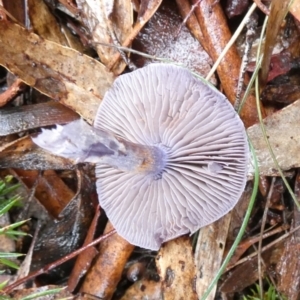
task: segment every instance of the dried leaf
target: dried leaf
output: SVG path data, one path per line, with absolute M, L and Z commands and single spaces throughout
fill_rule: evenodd
M 300 148 L 300 116 L 299 112 L 300 108 L 300 99 L 292 104 L 271 115 L 264 119 L 263 123 L 264 123 L 268 138 L 276 158 L 282 170 L 289 170 L 300 166 L 299 150 Z M 271 176 L 278 175 L 277 169 L 270 154 L 261 131 L 260 124 L 256 124 L 246 130 L 256 152 L 259 167 L 260 175 Z M 253 169 L 249 171 L 253 173 Z
M 53 16 L 48 7 L 43 0 L 27 0 L 29 19 L 30 17 L 30 23 L 33 30 L 37 35 L 46 39 L 60 44 L 66 46 L 68 45 L 67 41 L 65 38 L 55 17 Z
M 77 0 L 78 7 L 81 11 L 81 17 L 84 23 L 89 30 L 96 49 L 102 63 L 106 65 L 111 62 L 112 57 L 118 52 L 114 47 L 108 47 L 96 43 L 100 43 L 111 44 L 115 46 L 119 46 L 122 45 L 126 38 L 131 33 L 133 20 L 132 19 L 132 14 L 133 16 L 131 1 L 129 0 L 101 0 L 97 1 L 89 0 Z M 122 60 L 116 69 L 115 74 L 120 74 L 124 69 L 126 65 Z
M 26 83 L 43 93 L 69 107 L 78 113 L 91 123 L 105 92 L 109 89 L 114 79 L 112 74 L 106 71 L 105 67 L 95 60 L 76 51 L 43 39 L 27 30 L 15 24 L 5 21 L 0 21 L 0 64 L 16 75 Z

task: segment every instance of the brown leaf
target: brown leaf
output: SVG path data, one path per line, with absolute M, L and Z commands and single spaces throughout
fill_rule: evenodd
M 0 21 L 0 64 L 16 75 L 26 83 L 43 93 L 69 107 L 78 113 L 90 122 L 92 122 L 99 105 L 105 93 L 110 87 L 114 79 L 112 74 L 106 71 L 105 67 L 95 60 L 76 51 L 62 46 L 53 42 L 47 41 L 17 25 L 6 21 Z
M 60 44 L 66 46 L 68 45 L 67 41 L 60 28 L 59 24 L 54 16 L 53 16 L 45 2 L 41 0 L 27 0 L 28 13 L 30 20 L 30 24 L 34 32 L 41 37 L 46 39 Z
M 74 266 L 68 280 L 68 290 L 73 292 L 78 284 L 80 280 L 86 273 L 88 269 L 89 269 L 94 258 L 97 254 L 98 252 L 95 247 L 90 247 L 80 254 L 79 254 L 77 258 Z M 83 246 L 85 246 L 91 242 L 93 241 L 97 227 L 100 215 L 100 207 L 98 206 L 95 213 L 94 217 L 84 242 Z
M 129 36 L 132 30 L 132 8 L 130 0 L 102 0 L 96 1 L 84 0 L 77 0 L 78 7 L 81 11 L 81 17 L 83 22 L 89 30 L 91 36 L 97 52 L 101 61 L 104 65 L 108 65 L 111 61 L 112 57 L 119 52 L 113 47 L 108 47 L 97 43 L 111 44 L 117 46 L 122 45 L 128 35 Z M 121 74 L 126 65 L 124 61 L 120 61 L 118 66 L 115 66 L 115 74 Z
M 271 115 L 264 119 L 263 123 L 264 123 L 268 138 L 276 158 L 282 170 L 287 170 L 300 166 L 299 152 L 300 146 L 300 116 L 299 112 L 300 108 L 300 99 L 292 104 Z M 259 170 L 261 175 L 266 175 L 273 176 L 279 173 L 270 154 L 262 133 L 259 123 L 249 128 L 247 131 L 256 153 L 258 161 Z
M 42 175 L 41 173 L 35 170 L 33 171 L 29 171 L 18 169 L 14 170 L 25 185 L 26 185 L 28 189 L 35 187 L 34 194 L 39 201 L 47 210 L 49 214 L 53 217 L 57 218 L 61 212 L 67 205 L 74 196 L 74 194 L 56 173 L 55 171 L 51 170 L 44 171 Z

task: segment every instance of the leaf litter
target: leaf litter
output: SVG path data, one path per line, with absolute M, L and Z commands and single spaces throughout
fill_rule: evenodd
M 10 168 L 45 170 L 59 170 L 74 169 L 70 162 L 50 155 L 33 146 L 26 134 L 35 128 L 68 122 L 80 116 L 92 123 L 98 106 L 117 75 L 122 73 L 127 63 L 129 69 L 149 63 L 148 59 L 116 51 L 118 44 L 129 48 L 132 44 L 135 49 L 181 63 L 189 67 L 197 65 L 196 71 L 204 76 L 208 73 L 197 66 L 201 64 L 196 57 L 199 50 L 206 69 L 215 60 L 230 37 L 237 22 L 234 18 L 227 22 L 221 7 L 213 1 L 192 1 L 187 11 L 184 1 L 177 0 L 177 8 L 166 1 L 133 1 L 137 16 L 133 10 L 130 1 L 99 1 L 99 7 L 94 9 L 88 1 L 69 2 L 45 9 L 45 20 L 37 17 L 42 10 L 32 2 L 29 8 L 34 34 L 8 19 L 0 21 L 0 64 L 33 88 L 70 109 L 66 112 L 62 106 L 52 117 L 51 106 L 43 105 L 39 113 L 39 99 L 28 100 L 16 110 L 13 96 L 7 95 L 8 103 L 0 112 L 2 126 L 4 116 L 9 124 L 2 128 L 0 154 L 1 173 L 12 172 Z M 211 274 L 205 268 L 209 268 L 200 252 L 196 250 L 195 268 L 190 250 L 186 252 L 186 241 L 176 240 L 169 243 L 158 254 L 145 251 L 140 253 L 116 235 L 110 237 L 111 241 L 100 245 L 100 254 L 86 278 L 94 278 L 92 269 L 101 269 L 105 262 L 112 261 L 107 266 L 107 272 L 100 277 L 98 287 L 90 286 L 90 279 L 81 286 L 82 291 L 99 295 L 106 299 L 116 297 L 126 299 L 129 282 L 122 276 L 127 263 L 135 261 L 145 261 L 148 271 L 134 284 L 135 294 L 128 297 L 139 299 L 144 295 L 148 297 L 178 299 L 182 295 L 201 298 L 216 272 L 224 254 L 234 239 L 250 197 L 249 192 L 240 200 L 242 211 L 227 218 L 228 225 L 222 225 L 221 241 L 208 250 L 209 258 L 218 263 Z M 274 53 L 272 43 L 267 41 L 268 52 L 271 70 L 264 66 L 263 81 L 267 85 L 261 96 L 265 118 L 264 123 L 268 137 L 279 164 L 298 194 L 299 142 L 299 117 L 298 84 L 299 38 L 289 39 L 292 31 L 295 38 L 300 34 L 293 16 L 288 14 L 279 32 L 274 38 L 279 39 L 284 48 Z M 87 228 L 96 206 L 86 203 L 97 203 L 93 188 L 93 170 L 85 165 L 81 171 L 41 172 L 37 174 L 19 170 L 19 177 L 28 191 L 33 194 L 34 198 L 27 196 L 33 202 L 43 203 L 43 199 L 50 203 L 46 210 L 54 218 L 54 222 L 47 222 L 38 240 L 36 248 L 50 249 L 46 242 L 54 240 L 53 251 L 59 253 L 59 245 L 63 247 L 65 255 L 81 245 L 86 232 L 81 228 Z M 257 273 L 257 257 L 251 261 L 254 271 L 250 281 L 243 281 L 241 275 L 247 267 L 243 265 L 234 275 L 225 274 L 227 282 L 239 278 L 241 284 L 238 289 L 233 284 L 225 289 L 233 293 L 247 295 L 247 287 L 260 277 L 271 277 L 276 288 L 290 299 L 296 299 L 299 292 L 288 285 L 299 285 L 299 276 L 295 268 L 292 278 L 284 266 L 297 264 L 296 252 L 290 249 L 297 249 L 297 231 L 276 247 L 261 255 L 264 262 L 263 273 Z M 258 233 L 263 207 L 266 202 L 266 191 L 270 190 L 270 178 L 265 176 L 279 176 L 263 140 L 258 121 L 252 94 L 241 113 L 257 156 L 261 179 L 260 193 L 244 236 L 248 239 Z M 297 213 L 283 184 L 281 188 L 269 191 L 272 204 L 268 211 L 266 227 L 271 228 L 287 223 L 297 227 Z M 233 46 L 218 68 L 218 78 L 227 97 L 233 101 L 241 63 L 237 49 Z M 180 26 L 179 11 L 183 19 L 189 12 L 193 4 L 197 4 L 190 17 L 201 30 L 193 33 L 206 51 L 200 49 L 196 41 L 183 26 L 177 35 L 173 27 Z M 58 274 L 64 278 L 68 276 L 72 264 L 40 278 L 42 284 L 56 283 Z M 62 35 L 69 28 L 77 29 L 76 45 L 87 39 L 94 48 L 82 46 L 71 49 L 68 34 Z M 53 213 L 59 195 L 63 195 L 63 190 L 70 190 L 70 195 L 64 198 L 69 204 L 60 208 L 61 214 Z M 237 9 L 227 6 L 226 10 L 231 16 L 244 15 L 249 7 L 245 6 L 245 1 L 238 1 L 240 5 Z M 204 229 L 197 243 L 197 249 L 201 249 L 201 243 L 215 242 L 215 234 L 211 239 Z M 56 259 L 56 255 L 51 255 L 48 261 L 42 256 L 40 266 L 33 261 L 31 265 L 40 268 Z M 69 242 L 66 237 L 78 227 L 80 238 Z M 58 7 L 64 7 L 68 14 L 58 18 L 57 11 Z M 215 286 L 214 291 L 205 299 L 214 299 L 221 289 Z M 291 11 L 296 19 L 298 1 L 294 1 Z M 103 215 L 99 220 L 99 230 L 103 232 L 105 219 Z M 286 93 L 286 82 L 291 78 L 289 88 L 295 97 Z M 274 278 L 267 269 L 274 266 L 278 275 Z M 218 224 L 205 228 L 208 232 L 213 229 L 218 234 Z M 155 254 L 158 262 L 159 273 L 155 273 L 154 262 Z M 188 266 L 189 275 L 182 277 L 183 266 Z M 83 51 L 99 58 L 102 63 L 78 51 Z M 206 14 L 208 9 L 218 21 L 214 22 Z M 73 225 L 68 225 L 68 219 L 78 221 Z M 55 29 L 49 36 L 44 29 Z M 276 256 L 276 251 L 283 255 L 280 261 Z M 244 85 L 248 84 L 249 78 L 246 73 Z M 274 75 L 268 78 L 264 74 L 269 72 Z M 252 186 L 250 181 L 247 188 L 251 191 Z M 1 70 L 1 76 L 5 79 L 5 73 Z M 82 185 L 89 188 L 83 192 Z M 108 223 L 106 233 L 111 229 Z M 259 26 L 263 22 L 260 15 Z M 268 27 L 272 28 L 272 18 Z M 111 43 L 116 47 L 106 47 Z M 82 25 L 87 26 L 84 33 Z M 34 14 L 34 9 L 38 9 L 38 13 Z M 230 218 L 234 226 L 230 227 Z M 263 241 L 264 246 L 270 241 Z M 71 247 L 64 247 L 67 242 Z M 203 282 L 203 275 L 208 278 Z M 34 118 L 29 116 L 39 114 Z M 274 260 L 267 259 L 274 256 Z

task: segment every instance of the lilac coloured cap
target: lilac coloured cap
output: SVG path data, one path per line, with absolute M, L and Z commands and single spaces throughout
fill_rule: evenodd
M 160 177 L 152 174 L 123 172 L 108 166 L 100 165 L 96 166 L 97 188 L 100 204 L 106 212 L 109 219 L 120 235 L 132 244 L 149 249 L 158 250 L 162 243 L 189 232 L 193 233 L 202 227 L 215 221 L 232 209 L 239 199 L 245 187 L 249 152 L 247 139 L 243 123 L 223 94 L 194 77 L 189 71 L 183 68 L 165 64 L 152 64 L 131 73 L 120 76 L 106 94 L 97 114 L 94 125 L 97 128 L 106 130 L 133 143 L 160 147 L 166 154 L 167 160 Z

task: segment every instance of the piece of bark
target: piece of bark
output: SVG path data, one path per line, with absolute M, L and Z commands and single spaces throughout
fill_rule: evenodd
M 146 279 L 142 279 L 144 280 L 138 281 L 128 288 L 125 293 L 120 300 L 140 300 L 144 299 L 151 300 L 162 300 L 164 299 L 161 291 L 161 283 L 159 282 L 154 281 Z
M 274 47 L 276 43 L 277 36 L 283 21 L 288 11 L 288 7 L 291 0 L 273 0 L 271 6 L 270 14 L 266 31 L 265 44 L 264 43 L 263 58 L 260 73 L 260 86 L 261 90 L 264 88 L 267 82 L 269 71 L 271 58 Z
M 224 216 L 220 219 L 212 224 L 201 229 L 198 237 L 195 254 L 195 262 L 197 269 L 197 275 L 196 288 L 198 297 L 201 298 L 206 292 L 213 279 L 216 275 L 220 267 L 222 261 L 226 243 L 228 231 L 229 226 L 231 218 L 231 213 Z M 216 291 L 216 284 L 206 299 L 209 300 L 214 300 Z
M 81 288 L 81 292 L 96 296 L 104 300 L 108 300 L 112 298 L 113 294 L 120 279 L 125 265 L 134 248 L 134 246 L 130 244 L 116 233 L 107 239 L 99 245 L 99 254 L 92 267 L 89 271 L 85 279 Z M 104 233 L 110 232 L 114 228 L 109 221 L 106 227 Z
M 0 107 L 1 107 L 5 105 L 10 101 L 17 95 L 25 89 L 26 85 L 19 79 L 15 79 L 15 80 L 12 85 L 8 87 L 8 89 L 4 92 L 0 94 Z
M 202 0 L 195 10 L 195 14 L 201 27 L 205 43 L 203 46 L 208 52 L 209 56 L 215 61 L 217 60 L 220 54 L 227 44 L 231 37 L 231 33 L 229 29 L 220 3 L 214 0 Z M 233 105 L 236 98 L 236 93 L 241 64 L 241 59 L 234 44 L 228 51 L 218 67 L 217 71 L 223 88 L 227 97 Z M 241 117 L 246 127 L 252 125 L 258 121 L 256 102 L 254 95 L 249 95 L 241 111 Z M 245 74 L 244 84 L 247 85 L 249 81 L 249 77 Z M 198 0 L 192 0 L 193 4 Z
M 10 134 L 17 133 L 31 129 L 36 128 L 48 126 L 56 124 L 61 124 L 68 123 L 75 120 L 80 116 L 70 109 L 59 103 L 53 101 L 49 101 L 49 102 L 30 105 L 26 105 L 18 107 L 13 107 L 5 108 L 0 110 L 1 127 L 0 128 L 0 136 L 5 136 Z
M 300 263 L 299 259 L 300 253 L 300 234 L 299 230 L 294 233 L 286 240 L 283 253 L 276 267 L 278 276 L 278 280 L 277 285 L 278 290 L 290 300 L 295 300 L 299 299 L 300 281 Z M 294 207 L 294 215 L 292 229 L 300 225 L 300 213 L 297 209 L 297 207 Z M 296 178 L 295 189 L 296 196 L 299 200 L 300 194 L 300 175 L 299 170 Z
M 193 252 L 191 242 L 189 237 L 183 236 L 165 243 L 161 248 L 156 259 L 156 265 L 161 278 L 163 299 L 165 300 L 169 300 L 190 299 L 188 300 L 198 299 L 196 292 L 196 269 L 193 256 Z
M 70 200 L 74 197 L 74 193 L 62 180 L 56 173 L 55 171 L 51 170 L 44 171 L 42 174 L 38 171 L 34 170 L 29 170 L 15 169 L 16 173 L 28 189 L 35 188 L 35 192 L 34 195 L 45 208 L 52 217 L 57 218 L 61 212 L 68 204 Z

